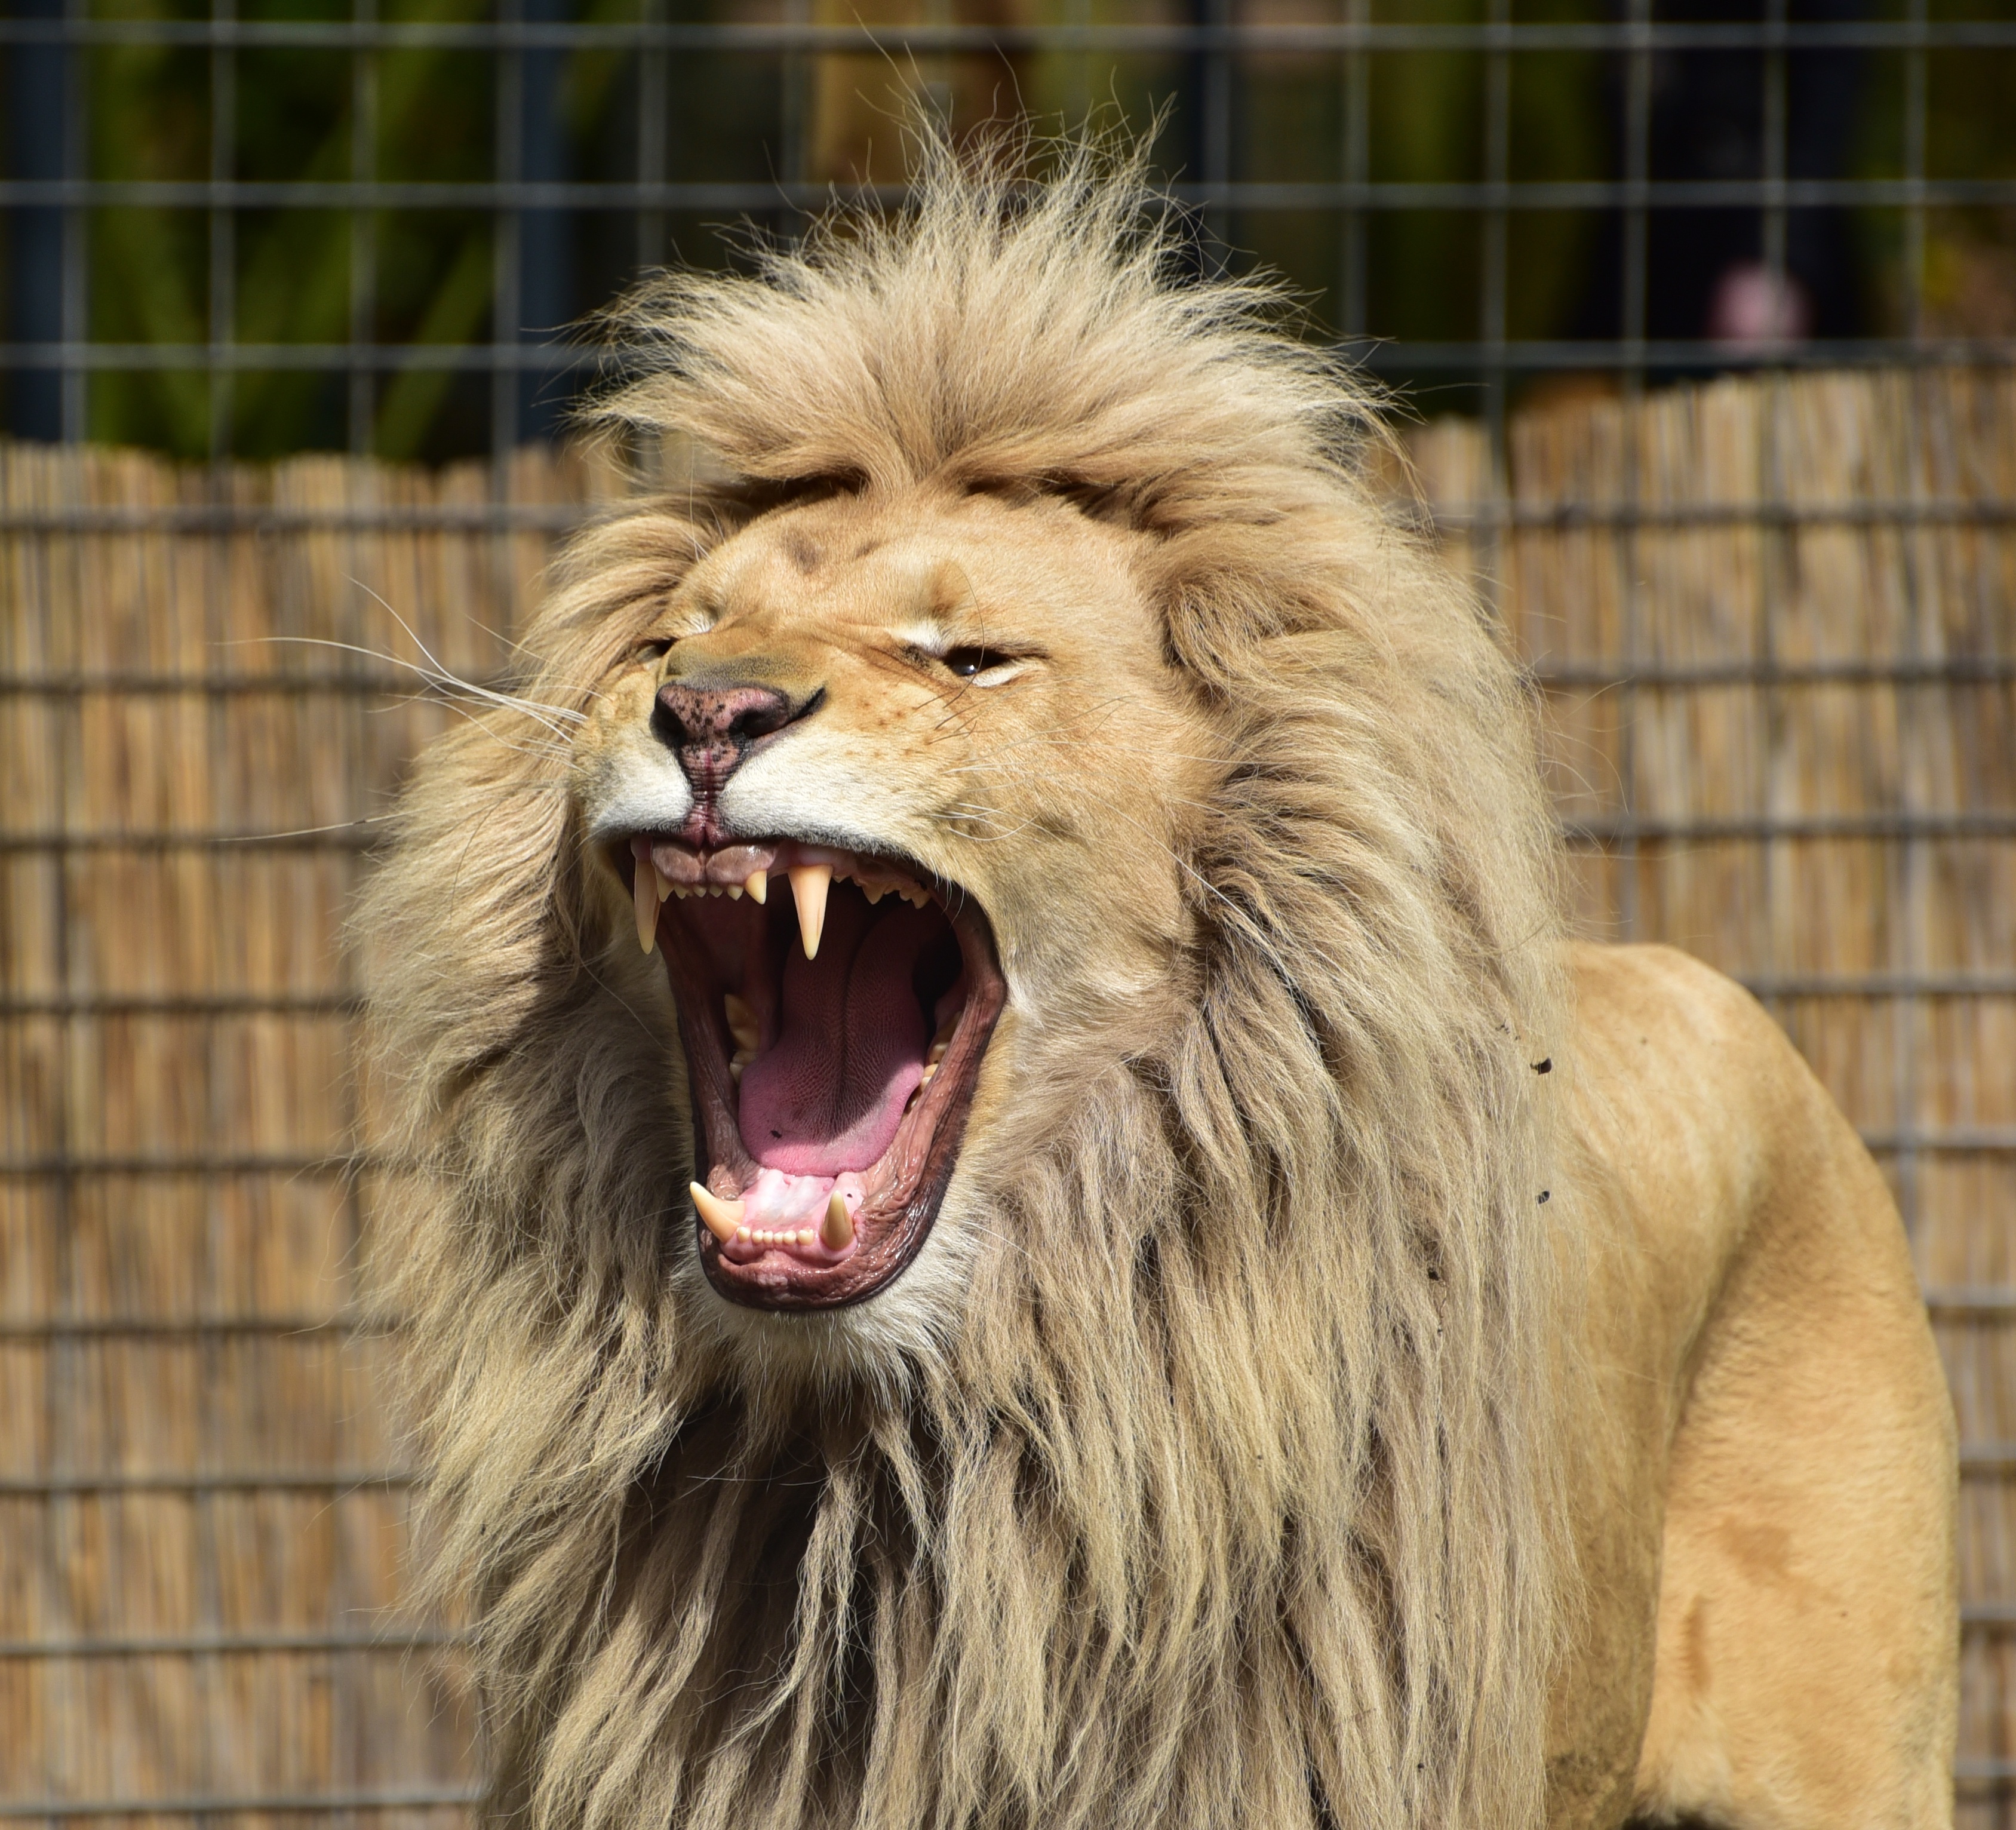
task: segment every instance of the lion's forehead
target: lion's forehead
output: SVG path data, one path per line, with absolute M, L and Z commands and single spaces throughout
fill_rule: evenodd
M 1157 651 L 1152 613 L 1133 578 L 1126 537 L 1051 503 L 1015 506 L 982 497 L 923 503 L 819 503 L 766 514 L 700 559 L 668 600 L 664 619 L 668 634 L 751 625 L 808 643 L 859 642 L 865 634 L 921 637 L 988 629 L 1064 651 L 1079 647 Z

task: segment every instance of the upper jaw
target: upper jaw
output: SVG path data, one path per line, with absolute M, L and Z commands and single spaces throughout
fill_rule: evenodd
M 695 1123 L 695 1238 L 704 1272 L 718 1292 L 732 1302 L 770 1309 L 817 1310 L 862 1301 L 902 1273 L 927 1237 L 958 1159 L 981 1064 L 1007 996 L 990 921 L 974 897 L 908 859 L 871 846 L 837 846 L 795 834 L 733 838 L 718 846 L 694 846 L 684 830 L 643 829 L 614 841 L 606 819 L 595 822 L 608 863 L 628 881 L 640 942 L 661 953 L 679 1010 Z M 817 955 L 823 935 L 818 915 L 831 898 L 857 945 L 892 914 L 920 930 L 929 921 L 956 942 L 956 979 L 938 1000 L 927 1054 L 912 1064 L 916 1082 L 886 1148 L 862 1164 L 822 1163 L 805 1175 L 759 1162 L 744 1140 L 739 1077 L 779 1043 L 785 996 L 779 949 Z M 882 932 L 900 950 L 904 936 Z M 810 956 L 794 970 L 814 972 Z

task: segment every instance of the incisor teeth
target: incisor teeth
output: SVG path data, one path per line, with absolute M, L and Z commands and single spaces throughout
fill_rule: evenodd
M 752 900 L 760 905 L 766 902 L 768 876 L 767 870 L 759 869 L 751 873 L 743 886 Z
M 671 896 L 673 887 L 671 881 L 653 866 L 652 871 L 657 900 L 661 905 Z
M 788 875 L 794 893 L 805 954 L 808 960 L 815 958 L 822 934 L 832 872 L 831 866 L 823 864 L 790 866 Z
M 697 1182 L 689 1183 L 689 1194 L 702 1222 L 721 1244 L 725 1245 L 737 1236 L 745 1209 L 745 1203 L 740 1200 L 728 1201 L 718 1197 Z
M 641 949 L 647 955 L 653 951 L 655 943 L 659 905 L 655 882 L 656 871 L 646 860 L 637 861 L 633 884 L 633 898 L 637 936 Z
M 844 1198 L 836 1190 L 830 1197 L 817 1235 L 828 1249 L 837 1252 L 844 1250 L 853 1242 L 855 1234 L 853 1221 Z

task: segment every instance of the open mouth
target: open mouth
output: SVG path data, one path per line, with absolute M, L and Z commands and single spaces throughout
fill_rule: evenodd
M 1006 993 L 988 924 L 974 900 L 905 860 L 779 839 L 700 851 L 661 834 L 645 833 L 611 848 L 610 862 L 631 887 L 641 946 L 661 951 L 679 1010 L 696 1122 L 694 1202 L 703 1268 L 721 1295 L 751 1306 L 800 1310 L 837 1306 L 870 1296 L 902 1273 L 927 1237 L 956 1160 L 980 1066 Z

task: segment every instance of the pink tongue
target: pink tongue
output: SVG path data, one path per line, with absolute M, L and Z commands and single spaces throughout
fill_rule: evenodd
M 740 1127 L 745 1146 L 758 1163 L 792 1175 L 830 1175 L 866 1170 L 885 1153 L 895 1134 L 909 1094 L 920 1083 L 927 1035 L 913 985 L 914 967 L 935 926 L 931 915 L 906 905 L 874 909 L 837 883 L 830 902 L 818 959 L 808 962 L 794 933 L 788 945 L 778 1036 L 744 1071 L 740 1092 Z

